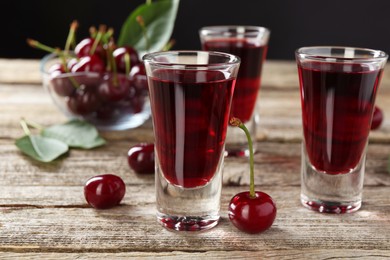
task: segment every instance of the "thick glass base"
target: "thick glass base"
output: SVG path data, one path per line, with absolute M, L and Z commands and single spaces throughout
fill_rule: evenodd
M 225 147 L 225 156 L 232 157 L 248 157 L 249 155 L 248 142 L 245 134 L 240 128 L 236 127 L 228 126 L 227 134 L 226 138 Z M 247 122 L 243 122 L 248 129 L 250 133 L 251 137 L 253 141 L 253 147 L 255 153 L 257 150 L 256 143 L 257 129 L 259 126 L 259 117 L 257 113 L 254 113 L 251 119 Z
M 158 159 L 156 155 L 156 174 L 155 174 L 157 217 L 158 222 L 163 226 L 168 229 L 179 231 L 199 231 L 209 229 L 217 225 L 220 217 L 220 202 L 222 186 L 222 172 L 224 156 L 222 154 L 216 172 L 212 179 L 205 185 L 192 188 L 187 188 L 169 183 L 164 176 L 159 166 Z
M 311 165 L 306 152 L 304 143 L 302 146 L 302 158 L 301 191 L 301 201 L 304 206 L 312 210 L 327 213 L 348 213 L 356 211 L 361 207 L 365 162 L 365 155 L 363 155 L 361 160 L 356 168 L 347 173 L 341 174 L 327 174 L 326 172 L 318 171 Z
M 158 222 L 167 229 L 171 229 L 177 231 L 196 231 L 207 230 L 217 225 L 220 217 L 219 215 L 213 216 L 192 217 L 190 216 L 174 216 L 162 214 L 158 211 L 157 216 Z
M 333 213 L 338 214 L 345 213 L 349 213 L 357 211 L 361 206 L 361 200 L 354 202 L 348 202 L 344 204 L 339 202 L 315 200 L 313 200 L 307 197 L 303 194 L 301 194 L 301 201 L 302 205 L 312 210 L 317 211 L 323 213 Z

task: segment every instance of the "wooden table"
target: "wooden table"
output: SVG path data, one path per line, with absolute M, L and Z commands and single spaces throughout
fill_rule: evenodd
M 229 199 L 237 192 L 248 189 L 249 175 L 247 160 L 242 158 L 227 158 L 225 162 L 224 185 L 222 195 L 222 218 L 220 224 L 210 231 L 194 233 L 178 233 L 167 231 L 156 223 L 155 214 L 154 177 L 137 175 L 127 165 L 126 155 L 128 148 L 141 141 L 154 141 L 150 122 L 137 129 L 121 132 L 102 133 L 109 140 L 106 146 L 92 151 L 72 150 L 67 157 L 48 164 L 35 162 L 20 153 L 14 145 L 15 138 L 24 135 L 18 121 L 22 117 L 47 125 L 64 122 L 66 118 L 54 107 L 48 95 L 41 86 L 38 61 L 2 59 L 0 66 L 0 259 L 100 258 L 105 259 L 139 257 L 179 259 L 211 257 L 215 258 L 310 259 L 349 258 L 379 259 L 390 257 L 390 175 L 386 168 L 390 153 L 390 67 L 386 70 L 376 102 L 384 111 L 386 117 L 381 129 L 371 133 L 367 159 L 363 206 L 357 213 L 342 215 L 320 214 L 302 207 L 299 200 L 300 188 L 300 155 L 301 127 L 298 79 L 294 62 L 268 61 L 265 67 L 259 105 L 261 117 L 261 128 L 257 137 L 259 151 L 255 156 L 255 177 L 258 188 L 268 193 L 276 200 L 278 208 L 277 218 L 272 228 L 258 235 L 251 235 L 240 232 L 231 225 L 227 217 L 227 207 Z M 86 204 L 83 194 L 83 184 L 89 177 L 105 173 L 114 173 L 126 180 L 127 192 L 122 205 L 109 210 L 94 210 Z

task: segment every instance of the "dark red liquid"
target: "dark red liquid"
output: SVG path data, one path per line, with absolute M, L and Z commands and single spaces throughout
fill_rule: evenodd
M 338 174 L 347 173 L 356 167 L 362 156 L 367 142 L 367 138 L 369 133 L 377 88 L 381 78 L 382 70 L 369 71 L 367 67 L 357 64 L 346 65 L 331 63 L 305 62 L 298 65 L 300 79 L 303 126 L 306 150 L 311 163 L 317 170 L 326 172 L 330 174 Z
M 203 43 L 203 50 L 218 51 L 232 54 L 241 58 L 241 62 L 234 94 L 231 111 L 231 115 L 239 118 L 244 122 L 249 121 L 254 110 L 260 85 L 262 65 L 266 55 L 267 50 L 267 46 L 259 46 L 249 42 L 245 39 L 215 39 Z
M 154 72 L 154 77 L 149 77 L 149 86 L 155 136 L 155 143 L 160 169 L 165 177 L 170 183 L 187 188 L 206 185 L 214 175 L 222 155 L 230 109 L 231 100 L 234 87 L 234 79 L 226 80 L 222 72 L 208 71 L 159 70 Z

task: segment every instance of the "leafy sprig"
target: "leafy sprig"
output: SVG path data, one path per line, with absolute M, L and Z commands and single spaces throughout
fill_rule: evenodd
M 24 131 L 25 135 L 15 141 L 15 145 L 25 154 L 38 161 L 45 162 L 50 162 L 67 153 L 70 148 L 91 149 L 104 145 L 107 142 L 101 137 L 100 137 L 98 132 L 94 126 L 84 121 L 76 119 L 60 124 L 55 125 L 45 128 L 34 122 L 22 119 L 20 123 Z M 32 134 L 29 127 L 32 127 L 39 130 L 40 134 Z

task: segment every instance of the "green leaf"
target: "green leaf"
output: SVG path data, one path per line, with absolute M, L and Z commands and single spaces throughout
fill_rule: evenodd
M 39 161 L 44 162 L 48 162 L 52 161 L 68 151 L 68 145 L 58 140 L 46 137 L 40 136 L 30 135 L 26 135 L 16 140 L 15 144 L 23 153 Z
M 87 149 L 91 149 L 105 144 L 106 143 L 104 139 L 100 137 L 98 132 L 94 126 L 84 121 L 75 119 L 67 122 L 63 124 L 55 125 L 44 129 L 41 133 L 42 136 L 48 137 L 60 140 L 65 143 L 71 147 Z
M 140 56 L 148 52 L 160 51 L 169 40 L 173 31 L 175 21 L 179 5 L 179 0 L 159 0 L 151 3 L 142 4 L 131 13 L 123 25 L 119 36 L 118 43 L 119 46 L 129 45 L 134 47 L 138 51 Z M 143 30 L 136 20 L 137 16 L 141 16 L 144 20 L 147 30 L 147 34 L 149 41 L 149 49 L 146 48 L 147 44 L 143 34 Z

